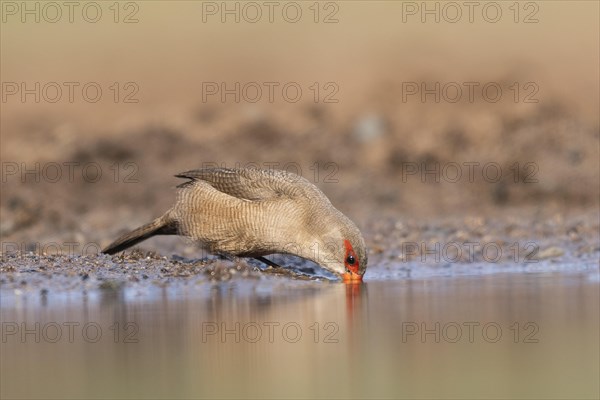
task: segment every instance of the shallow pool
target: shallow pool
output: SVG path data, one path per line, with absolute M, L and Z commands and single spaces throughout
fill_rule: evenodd
M 547 398 L 574 398 L 597 397 L 599 392 L 599 283 L 597 270 L 570 273 L 516 273 L 368 281 L 360 286 L 284 279 L 234 280 L 225 283 L 95 290 L 87 293 L 78 292 L 27 294 L 2 293 L 2 324 L 1 393 L 3 398 L 163 397 L 168 398 L 201 397 L 331 397 L 480 398 L 484 397 Z

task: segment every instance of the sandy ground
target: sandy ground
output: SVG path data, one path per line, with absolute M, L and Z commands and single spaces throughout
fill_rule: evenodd
M 504 272 L 578 271 L 597 268 L 600 255 L 597 213 L 583 210 L 569 214 L 557 213 L 550 216 L 541 215 L 533 209 L 518 208 L 487 218 L 481 213 L 462 218 L 450 217 L 427 223 L 418 218 L 388 219 L 377 219 L 369 224 L 365 231 L 369 252 L 369 269 L 365 280 L 409 279 L 413 277 L 474 275 Z M 270 268 L 255 260 L 241 259 L 224 259 L 204 253 L 192 244 L 182 239 L 155 238 L 136 249 L 116 256 L 96 255 L 93 245 L 85 249 L 73 243 L 68 250 L 47 246 L 47 255 L 40 246 L 32 251 L 9 251 L 3 254 L 0 266 L 2 289 L 18 295 L 39 292 L 42 296 L 52 292 L 126 289 L 152 286 L 157 287 L 185 285 L 233 280 L 262 280 L 266 283 L 274 284 L 281 280 L 315 280 L 323 282 L 335 282 L 335 277 L 313 264 L 290 256 L 272 256 L 273 260 L 286 268 L 280 269 Z M 190 254 L 184 257 L 177 254 Z

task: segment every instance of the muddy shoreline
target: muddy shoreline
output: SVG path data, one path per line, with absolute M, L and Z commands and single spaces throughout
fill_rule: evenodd
M 369 267 L 364 280 L 370 281 L 469 275 L 484 275 L 497 273 L 562 272 L 597 270 L 600 256 L 598 213 L 592 209 L 546 215 L 521 209 L 513 210 L 502 219 L 477 216 L 449 217 L 428 222 L 415 218 L 375 220 L 365 228 L 365 236 L 369 251 Z M 208 283 L 214 284 L 227 281 L 250 282 L 257 281 L 270 285 L 286 282 L 313 281 L 317 284 L 339 283 L 336 277 L 310 262 L 291 256 L 274 255 L 270 258 L 285 268 L 273 269 L 255 260 L 240 258 L 226 259 L 206 253 L 185 239 L 157 237 L 119 255 L 85 254 L 82 247 L 75 244 L 62 248 L 55 246 L 35 247 L 30 251 L 15 251 L 7 245 L 0 259 L 0 290 L 4 295 L 43 294 L 54 292 L 77 292 L 93 290 L 116 290 L 140 287 L 190 286 Z M 94 247 L 87 247 L 88 251 L 95 251 Z

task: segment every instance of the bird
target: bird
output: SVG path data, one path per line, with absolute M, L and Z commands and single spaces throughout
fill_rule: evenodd
M 359 229 L 352 221 L 335 207 L 321 190 L 302 176 L 288 171 L 275 169 L 209 167 L 180 173 L 174 176 L 187 180 L 176 186 L 177 194 L 175 204 L 161 216 L 151 222 L 123 235 L 107 246 L 101 252 L 111 255 L 122 251 L 140 242 L 156 235 L 178 235 L 187 237 L 198 243 L 211 253 L 229 257 L 247 257 L 254 258 L 273 267 L 280 266 L 264 257 L 273 254 L 289 254 L 312 261 L 339 277 L 345 282 L 355 283 L 361 282 L 366 271 L 368 258 L 365 242 Z

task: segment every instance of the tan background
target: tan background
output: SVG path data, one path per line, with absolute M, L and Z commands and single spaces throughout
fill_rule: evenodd
M 66 14 L 58 23 L 20 23 L 19 16 L 7 15 L 2 27 L 2 82 L 98 82 L 104 91 L 102 100 L 93 104 L 83 101 L 78 91 L 73 104 L 63 99 L 57 103 L 22 101 L 15 95 L 2 104 L 2 161 L 46 165 L 50 162 L 97 162 L 103 167 L 104 179 L 93 185 L 77 182 L 39 183 L 10 175 L 2 185 L 2 211 L 12 201 L 40 211 L 41 222 L 54 215 L 89 233 L 100 220 L 105 230 L 115 222 L 107 213 L 117 210 L 134 225 L 158 214 L 171 204 L 174 173 L 211 163 L 300 163 L 304 177 L 311 177 L 310 165 L 334 162 L 339 168 L 338 183 L 316 182 L 338 206 L 360 221 L 370 220 L 373 210 L 395 216 L 470 213 L 485 206 L 585 207 L 598 205 L 598 129 L 599 123 L 598 2 L 585 1 L 520 2 L 520 22 L 533 10 L 538 23 L 514 23 L 513 2 L 498 2 L 503 13 L 499 23 L 486 23 L 478 6 L 471 24 L 465 11 L 458 23 L 421 21 L 419 14 L 403 20 L 403 2 L 337 2 L 336 23 L 313 23 L 312 2 L 300 2 L 304 15 L 298 24 L 287 23 L 276 10 L 273 24 L 264 17 L 257 23 L 220 22 L 218 14 L 202 22 L 202 2 L 137 1 L 136 23 L 113 23 L 112 2 L 100 2 L 104 14 L 97 24 L 86 23 L 76 9 L 73 23 L 68 23 Z M 484 180 L 436 183 L 399 179 L 407 162 L 433 167 L 451 162 L 498 163 L 508 175 L 513 164 L 536 163 L 538 183 L 514 183 L 510 176 L 495 184 Z M 484 102 L 479 95 L 472 104 L 464 99 L 458 103 L 422 101 L 416 95 L 402 102 L 402 82 L 470 82 L 498 82 L 504 90 L 501 102 Z M 258 103 L 221 101 L 216 96 L 202 102 L 202 82 L 274 82 L 297 82 L 305 90 L 299 103 L 284 102 L 279 91 L 272 104 L 264 96 Z M 137 104 L 113 103 L 108 87 L 115 82 L 134 82 L 139 88 Z M 314 103 L 308 88 L 314 82 L 334 82 L 339 89 L 336 104 Z M 135 162 L 137 183 L 126 185 L 106 178 L 113 163 Z M 535 82 L 539 103 L 513 102 L 509 85 L 518 82 L 525 97 L 524 83 Z M 122 3 L 120 19 L 136 8 Z M 334 7 L 321 2 L 321 18 Z

